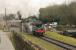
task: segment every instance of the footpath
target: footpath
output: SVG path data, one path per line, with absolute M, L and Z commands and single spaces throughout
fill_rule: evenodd
M 0 50 L 15 50 L 10 39 L 9 40 L 8 33 L 6 32 L 0 31 Z

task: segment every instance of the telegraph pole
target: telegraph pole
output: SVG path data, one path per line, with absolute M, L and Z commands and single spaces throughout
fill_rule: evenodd
M 6 7 L 5 9 L 5 18 L 6 16 Z
M 5 18 L 4 16 L 5 20 L 5 28 L 7 31 L 7 22 L 6 11 L 6 7 L 5 10 Z

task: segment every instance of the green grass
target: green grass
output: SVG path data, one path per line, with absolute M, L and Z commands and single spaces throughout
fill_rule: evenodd
M 76 39 L 71 37 L 61 35 L 57 33 L 53 32 L 50 32 L 48 31 L 44 34 L 51 38 L 64 42 L 68 44 L 75 45 L 76 47 Z
M 28 42 L 24 42 L 22 38 L 19 36 L 16 35 L 18 34 L 13 34 L 13 35 L 10 39 L 15 49 L 16 50 L 35 50 L 28 44 L 26 43 Z
M 49 43 L 37 37 L 30 35 L 29 35 L 25 33 L 20 33 L 20 36 L 21 34 L 23 38 L 26 42 L 28 40 L 37 45 L 45 49 L 46 50 L 63 50 L 63 49 L 55 45 Z

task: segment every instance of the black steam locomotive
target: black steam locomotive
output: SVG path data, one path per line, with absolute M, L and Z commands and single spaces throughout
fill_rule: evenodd
M 44 26 L 42 22 L 35 17 L 31 17 L 31 18 L 26 19 L 25 26 L 24 27 L 27 33 L 32 34 L 36 36 L 43 36 L 43 35 L 45 32 Z
M 26 32 L 29 34 L 32 34 L 36 36 L 44 36 L 42 35 L 46 32 L 45 31 L 43 24 L 40 20 L 35 17 L 28 17 L 28 18 L 20 20 L 12 20 L 8 22 L 9 24 L 9 29 L 10 31 L 21 32 L 21 31 Z

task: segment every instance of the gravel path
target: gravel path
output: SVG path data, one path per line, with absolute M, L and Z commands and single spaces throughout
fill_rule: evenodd
M 10 40 L 9 41 L 9 37 L 8 37 L 6 32 L 0 31 L 0 50 L 15 50 Z

